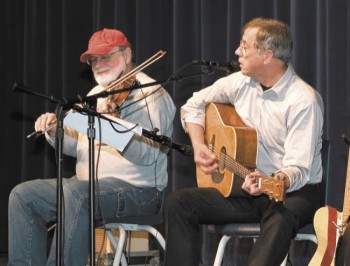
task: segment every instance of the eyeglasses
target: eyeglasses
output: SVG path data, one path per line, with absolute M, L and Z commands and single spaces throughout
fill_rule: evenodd
M 254 47 L 250 47 L 246 46 L 246 43 L 241 40 L 238 49 L 242 52 L 243 56 L 246 56 L 247 54 L 247 50 L 251 48 L 254 48 L 258 50 L 263 48 L 256 47 L 254 44 Z
M 90 66 L 94 65 L 97 61 L 103 62 L 107 62 L 109 61 L 111 56 L 116 53 L 124 51 L 126 49 L 121 49 L 119 50 L 105 55 L 97 56 L 92 56 L 87 59 L 86 63 Z
M 238 47 L 240 51 L 241 51 L 244 56 L 247 54 L 247 49 L 250 48 L 246 46 L 245 47 L 243 42 L 241 39 L 240 43 L 239 47 Z

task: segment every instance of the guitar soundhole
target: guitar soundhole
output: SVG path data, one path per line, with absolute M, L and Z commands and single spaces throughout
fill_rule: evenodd
M 214 183 L 221 183 L 223 181 L 224 177 L 223 170 L 224 172 L 225 166 L 226 155 L 226 151 L 225 147 L 222 147 L 220 152 L 219 159 L 219 172 L 212 175 L 212 179 Z
M 224 170 L 226 166 L 225 167 L 226 157 L 226 148 L 224 147 L 222 147 L 220 152 L 219 165 L 219 171 L 222 172 L 224 171 L 222 170 Z

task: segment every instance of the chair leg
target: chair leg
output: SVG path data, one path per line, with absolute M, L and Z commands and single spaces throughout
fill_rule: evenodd
M 218 246 L 217 251 L 215 258 L 215 260 L 213 266 L 221 266 L 222 264 L 223 257 L 226 245 L 229 240 L 230 240 L 231 236 L 224 235 L 221 239 Z M 288 257 L 288 253 L 281 264 L 281 266 L 286 266 Z M 256 238 L 255 237 L 254 240 L 254 244 L 256 240 Z
M 108 237 L 116 251 L 115 254 L 113 265 L 114 266 L 119 266 L 121 261 L 122 254 L 122 250 L 125 242 L 126 236 L 126 232 L 124 227 L 120 224 L 115 224 L 116 227 L 117 225 L 119 232 L 119 240 L 117 241 L 116 237 L 113 235 L 111 230 L 106 230 L 107 237 Z M 125 264 L 126 262 L 125 258 L 124 256 Z
M 148 225 L 126 224 L 112 223 L 114 224 L 109 224 L 105 226 L 106 235 L 115 249 L 116 250 L 114 259 L 113 266 L 119 266 L 121 262 L 122 266 L 127 266 L 127 262 L 125 256 L 125 255 L 122 251 L 125 243 L 126 235 L 126 231 L 145 231 L 153 235 L 157 240 L 165 252 L 165 240 L 161 233 L 153 227 Z M 112 232 L 112 228 L 113 229 L 119 230 L 119 240 L 114 236 Z
M 221 239 L 218 246 L 217 252 L 215 258 L 214 265 L 212 266 L 221 266 L 224 253 L 225 249 L 225 247 L 228 241 L 231 237 L 231 236 L 224 235 Z
M 154 227 L 147 225 L 138 225 L 138 230 L 141 231 L 146 231 L 154 236 L 157 240 L 165 252 L 166 244 L 165 240 L 164 238 L 159 231 L 154 228 Z
M 288 257 L 288 252 L 285 258 L 281 264 L 281 266 L 286 266 Z

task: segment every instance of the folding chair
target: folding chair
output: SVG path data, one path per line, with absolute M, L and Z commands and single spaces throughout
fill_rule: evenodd
M 158 212 L 154 215 L 144 216 L 126 217 L 120 218 L 117 222 L 113 223 L 108 223 L 103 226 L 107 236 L 115 250 L 116 250 L 114 259 L 113 266 L 119 266 L 120 264 L 124 266 L 128 265 L 126 259 L 123 249 L 125 243 L 127 232 L 136 231 L 145 231 L 153 235 L 165 252 L 165 240 L 161 233 L 153 226 L 160 225 L 163 223 L 163 210 L 166 194 L 163 190 L 161 205 Z M 112 230 L 119 230 L 119 237 L 117 237 L 113 234 Z
M 230 238 L 234 237 L 243 238 L 258 238 L 260 234 L 260 223 L 230 223 L 232 224 L 212 225 L 207 225 L 207 232 L 212 233 L 223 235 L 219 243 L 214 263 L 214 266 L 220 266 L 223 258 L 225 247 Z M 323 174 L 321 188 L 324 193 L 325 203 L 327 200 L 327 190 L 329 178 L 330 168 L 330 153 L 331 145 L 329 141 L 323 140 L 321 153 L 322 159 Z M 317 240 L 313 224 L 311 223 L 304 227 L 300 228 L 294 240 L 308 240 L 313 242 L 317 245 Z M 288 254 L 282 264 L 280 265 L 286 265 Z

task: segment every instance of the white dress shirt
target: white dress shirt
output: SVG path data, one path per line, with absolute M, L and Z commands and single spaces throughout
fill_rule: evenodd
M 322 176 L 322 166 L 321 157 L 323 118 L 323 103 L 319 94 L 296 74 L 292 66 L 289 66 L 279 81 L 271 88 L 264 91 L 259 83 L 248 76 L 244 76 L 240 71 L 218 80 L 212 85 L 195 93 L 181 109 L 181 120 L 186 131 L 186 123 L 192 123 L 201 124 L 205 129 L 205 108 L 210 102 L 223 103 L 229 103 L 235 106 L 237 112 L 246 125 L 255 128 L 258 134 L 258 142 L 257 169 L 269 175 L 280 170 L 289 176 L 290 186 L 287 192 L 298 190 L 306 184 L 313 184 L 321 182 Z

